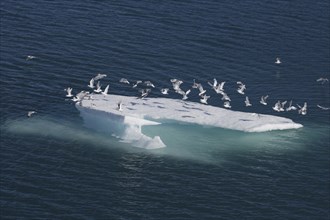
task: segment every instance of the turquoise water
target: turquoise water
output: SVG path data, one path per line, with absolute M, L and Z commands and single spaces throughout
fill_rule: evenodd
M 268 2 L 246 1 L 240 3 L 211 1 L 164 1 L 139 1 L 103 2 L 83 1 L 79 3 L 61 0 L 52 2 L 44 1 L 8 1 L 1 3 L 0 55 L 1 85 L 1 150 L 0 217 L 6 219 L 215 219 L 330 219 L 330 172 L 329 111 L 320 110 L 316 105 L 330 106 L 329 83 L 320 84 L 315 81 L 321 77 L 330 78 L 330 7 L 329 2 L 287 1 Z M 159 135 L 168 147 L 154 150 L 137 148 L 110 135 L 86 128 L 82 119 L 72 103 L 65 100 L 63 88 L 74 87 L 74 93 L 87 88 L 90 78 L 100 72 L 109 74 L 104 83 L 110 83 L 110 93 L 123 95 L 136 96 L 138 92 L 119 83 L 119 78 L 150 80 L 160 87 L 170 87 L 169 78 L 183 79 L 182 89 L 187 90 L 195 78 L 207 88 L 206 82 L 216 77 L 219 81 L 227 81 L 226 90 L 232 99 L 232 109 L 286 117 L 305 126 L 295 130 L 249 133 L 182 123 L 166 123 L 159 126 L 143 127 L 143 132 L 151 136 Z M 276 113 L 271 108 L 276 100 L 292 100 L 299 104 L 308 103 L 308 114 L 303 116 L 293 112 Z M 236 91 L 236 81 L 242 81 L 248 86 L 246 91 L 253 105 L 249 110 L 244 105 L 244 99 Z M 258 104 L 259 98 L 266 93 L 270 95 L 267 108 Z M 209 98 L 210 105 L 222 106 L 221 99 Z M 30 119 L 26 115 L 30 109 L 39 112 Z M 282 65 L 274 65 L 275 57 L 281 57 Z M 33 55 L 38 58 L 27 61 L 26 55 Z M 156 91 L 150 95 L 157 98 L 160 93 Z M 190 101 L 199 101 L 193 95 Z

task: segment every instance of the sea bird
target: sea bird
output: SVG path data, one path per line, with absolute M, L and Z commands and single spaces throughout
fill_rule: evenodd
M 252 106 L 252 105 L 249 100 L 248 96 L 246 96 L 245 103 L 246 107 Z
M 262 96 L 260 102 L 261 104 L 266 105 L 267 105 L 267 102 L 266 101 L 268 97 L 268 95 L 264 96 Z
M 292 106 L 292 99 L 289 103 L 289 105 L 286 109 L 286 111 L 296 110 L 298 109 L 294 106 Z
M 281 64 L 280 58 L 277 57 L 275 63 L 276 64 Z
M 67 92 L 66 98 L 67 97 L 72 97 L 73 96 L 72 93 L 72 88 L 69 87 L 66 89 L 63 90 Z
M 121 83 L 130 84 L 130 82 L 125 78 L 121 78 L 119 82 Z
M 238 81 L 237 84 L 239 85 L 239 89 L 238 87 L 237 92 L 243 95 L 245 94 L 244 91 L 246 88 L 246 87 L 242 82 Z
M 215 91 L 217 92 L 215 93 L 219 93 L 222 94 L 224 92 L 224 88 L 223 88 L 225 83 L 227 82 L 224 81 L 220 83 L 217 87 Z
M 318 105 L 316 106 L 323 110 L 329 110 L 330 108 L 330 107 L 324 107 L 320 105 Z
M 196 83 L 195 79 L 193 79 L 193 83 L 192 88 L 197 89 L 199 85 L 199 83 Z
M 183 81 L 176 79 L 172 79 L 169 81 L 171 81 L 173 88 L 175 91 L 180 90 L 180 86 L 183 82 Z
M 320 84 L 323 84 L 327 82 L 329 82 L 328 78 L 321 78 L 323 77 L 320 78 L 315 81 L 320 82 L 322 83 Z
M 108 75 L 99 73 L 93 78 L 94 80 L 95 81 L 96 81 L 101 79 L 105 77 L 108 77 L 106 76 Z
M 177 93 L 182 95 L 183 96 L 182 100 L 184 100 L 188 99 L 188 96 L 187 95 L 192 91 L 190 89 L 185 92 L 184 91 L 180 89 L 180 90 L 175 91 L 177 92 Z
M 220 99 L 227 101 L 231 101 L 230 97 L 224 92 L 222 93 L 220 94 L 222 94 L 222 98 Z
M 200 92 L 199 93 L 198 95 L 202 97 L 206 92 L 206 90 L 204 90 L 202 85 L 203 84 L 199 83 L 197 88 L 198 88 Z
M 138 86 L 138 84 L 142 83 L 142 81 L 141 80 L 137 80 L 135 84 L 133 84 L 132 88 L 134 88 Z
M 102 91 L 100 83 L 100 81 L 98 81 L 96 87 L 96 89 L 94 89 L 94 92 L 99 93 L 103 92 Z
M 229 101 L 225 101 L 224 103 L 224 107 L 227 108 L 231 108 L 230 102 Z
M 72 101 L 77 102 L 81 101 L 85 96 L 89 95 L 89 92 L 83 91 L 82 91 L 77 94 L 76 95 L 76 96 L 72 98 Z
M 28 111 L 27 116 L 30 117 L 34 114 L 38 112 L 34 111 Z
M 107 85 L 103 92 L 100 92 L 104 95 L 108 95 L 109 85 Z
M 305 102 L 303 107 L 302 107 L 298 105 L 297 105 L 299 108 L 298 113 L 304 115 L 308 114 L 307 113 L 307 102 Z
M 94 78 L 92 78 L 89 83 L 88 87 L 93 89 L 94 87 L 95 89 L 94 82 L 95 81 Z
M 26 58 L 26 60 L 30 60 L 38 58 L 36 56 L 28 55 Z
M 153 83 L 150 82 L 152 81 L 144 81 L 144 83 L 145 85 L 150 87 L 155 88 L 155 87 Z
M 161 91 L 162 94 L 164 95 L 168 95 L 169 88 L 162 88 Z
M 213 84 L 210 82 L 207 83 L 215 90 L 218 84 L 216 79 L 214 77 L 213 82 Z
M 199 100 L 201 101 L 200 102 L 204 104 L 208 104 L 207 101 L 210 97 L 211 96 L 208 96 L 204 94 L 205 95 L 200 96 L 203 98 Z
M 117 106 L 117 110 L 120 111 L 124 110 L 123 109 L 122 106 L 122 102 L 120 102 L 122 101 L 118 102 Z
M 281 106 L 281 102 L 279 101 L 277 101 L 274 106 L 275 107 L 272 107 L 274 111 L 280 112 Z
M 138 91 L 142 92 L 141 93 L 140 99 L 141 98 L 142 99 L 146 97 L 151 91 L 151 89 L 142 89 Z

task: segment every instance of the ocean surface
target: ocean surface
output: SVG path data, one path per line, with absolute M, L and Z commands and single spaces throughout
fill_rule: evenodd
M 330 4 L 328 0 L 258 1 L 253 0 L 239 1 L 194 0 L 172 1 L 64 1 L 33 1 L 1 0 L 0 31 L 1 137 L 0 160 L 0 219 L 7 219 L 330 219 L 330 111 L 319 109 L 317 105 L 330 107 L 329 82 L 322 84 L 316 81 L 319 77 L 330 78 Z M 138 96 L 138 91 L 118 82 L 123 77 L 131 81 L 150 79 L 156 86 L 150 97 L 160 97 L 158 88 L 171 87 L 170 78 L 183 79 L 182 89 L 187 90 L 195 79 L 211 91 L 206 81 L 226 81 L 226 91 L 231 98 L 232 110 L 284 116 L 304 125 L 301 129 L 255 133 L 250 133 L 190 124 L 172 123 L 143 128 L 143 132 L 151 136 L 159 135 L 167 146 L 161 149 L 149 150 L 132 146 L 108 134 L 88 129 L 73 103 L 65 98 L 65 88 L 72 87 L 74 94 L 87 89 L 88 81 L 99 72 L 109 76 L 101 81 L 110 85 L 109 93 L 121 95 Z M 271 107 L 278 100 L 292 100 L 294 104 L 308 103 L 308 113 L 304 116 L 294 112 L 274 112 Z M 236 81 L 244 82 L 247 88 L 246 92 L 253 106 L 249 108 L 244 107 L 244 97 L 236 92 Z M 210 92 L 209 104 L 222 107 L 222 101 Z M 259 105 L 260 96 L 269 94 L 268 106 Z M 27 111 L 38 111 L 31 118 L 27 118 Z M 282 64 L 275 65 L 276 56 L 281 58 Z M 27 55 L 34 55 L 36 59 L 26 60 Z M 180 99 L 179 95 L 171 93 L 170 97 Z M 189 100 L 199 102 L 198 98 L 193 96 Z

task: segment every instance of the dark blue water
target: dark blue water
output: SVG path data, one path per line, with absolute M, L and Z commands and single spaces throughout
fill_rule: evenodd
M 315 81 L 321 77 L 330 78 L 330 1 L 211 1 L 60 1 L 2 1 L 0 25 L 1 115 L 1 147 L 0 218 L 5 219 L 330 219 L 330 118 L 329 111 L 319 109 L 316 105 L 330 106 L 329 83 L 321 84 Z M 167 124 L 144 130 L 150 135 L 159 135 L 168 147 L 157 150 L 138 149 L 113 137 L 87 129 L 71 101 L 65 101 L 63 89 L 72 86 L 75 93 L 86 88 L 89 80 L 99 72 L 109 74 L 105 82 L 110 83 L 110 94 L 137 95 L 137 91 L 118 83 L 121 76 L 131 80 L 151 80 L 159 87 L 170 86 L 169 78 L 178 78 L 184 81 L 183 88 L 188 89 L 194 78 L 204 84 L 215 77 L 220 81 L 226 81 L 227 91 L 232 99 L 232 109 L 278 115 L 290 118 L 304 125 L 302 129 L 259 133 L 248 133 L 184 124 Z M 303 116 L 293 112 L 276 113 L 271 108 L 258 105 L 259 97 L 266 94 L 270 96 L 268 100 L 271 106 L 278 100 L 292 100 L 299 104 L 308 103 L 308 114 Z M 247 86 L 247 92 L 253 105 L 250 109 L 246 109 L 242 98 L 236 91 L 236 81 L 243 81 Z M 30 109 L 39 112 L 30 119 L 25 116 Z M 220 100 L 210 98 L 210 105 L 221 105 Z M 275 57 L 281 57 L 282 65 L 274 65 Z M 36 59 L 26 61 L 26 55 L 35 55 Z M 156 92 L 150 96 L 159 96 Z

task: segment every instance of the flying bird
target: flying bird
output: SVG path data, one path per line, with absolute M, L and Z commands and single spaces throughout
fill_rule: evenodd
M 152 81 L 146 81 L 143 83 L 147 86 L 155 88 L 154 84 L 152 83 L 150 82 Z
M 94 92 L 99 93 L 103 92 L 102 91 L 100 83 L 100 81 L 98 81 L 96 87 L 96 89 L 94 89 Z
M 305 102 L 303 107 L 302 107 L 298 105 L 297 105 L 299 108 L 298 113 L 304 115 L 308 114 L 307 113 L 307 103 Z
M 66 89 L 63 90 L 67 92 L 66 98 L 67 97 L 72 97 L 73 96 L 72 93 L 72 88 L 69 87 Z
M 98 73 L 93 79 L 96 81 L 106 77 L 108 76 L 105 74 Z
M 85 96 L 89 95 L 89 92 L 83 91 L 82 91 L 77 94 L 76 95 L 76 96 L 72 98 L 72 101 L 77 102 L 81 101 Z
M 193 83 L 192 88 L 197 89 L 199 85 L 199 83 L 196 83 L 195 79 L 193 79 Z
M 169 88 L 162 88 L 161 91 L 162 94 L 164 95 L 168 95 Z
M 275 64 L 281 64 L 280 58 L 276 58 Z
M 141 80 L 137 80 L 135 84 L 133 84 L 132 88 L 134 88 L 138 86 L 138 84 L 142 83 L 142 81 Z
M 320 105 L 318 105 L 316 106 L 323 110 L 329 110 L 330 108 L 330 107 L 324 107 Z
M 204 104 L 208 104 L 207 101 L 210 97 L 211 96 L 208 96 L 204 94 L 205 95 L 200 96 L 203 98 L 199 100 L 201 101 L 200 102 Z
M 94 82 L 95 81 L 94 78 L 92 78 L 89 83 L 88 87 L 93 89 L 94 87 L 95 89 Z
M 281 110 L 281 102 L 279 101 L 277 101 L 274 106 L 275 107 L 272 107 L 274 111 L 280 112 Z
M 183 96 L 182 100 L 184 100 L 188 99 L 188 96 L 187 95 L 192 91 L 190 89 L 185 92 L 184 91 L 180 89 L 180 90 L 175 91 L 177 92 L 177 93 L 182 95 Z
M 138 91 L 142 92 L 141 93 L 140 99 L 141 98 L 142 99 L 146 97 L 151 91 L 151 89 L 142 89 Z
M 35 111 L 28 111 L 27 115 L 28 117 L 32 117 L 33 114 L 38 113 Z
M 328 78 L 321 78 L 323 77 L 320 78 L 315 81 L 320 82 L 322 83 L 320 84 L 323 84 L 327 82 L 329 82 Z
M 230 97 L 224 92 L 222 93 L 220 94 L 222 94 L 222 98 L 220 99 L 227 101 L 231 101 Z
M 248 96 L 246 96 L 245 103 L 246 107 L 252 106 L 252 105 L 249 100 Z
M 206 90 L 204 90 L 202 85 L 203 84 L 199 83 L 197 88 L 198 88 L 200 92 L 199 93 L 198 95 L 202 97 L 206 92 Z
M 125 78 L 121 78 L 119 82 L 121 83 L 130 84 L 130 82 Z
M 169 81 L 171 81 L 173 88 L 175 91 L 180 90 L 180 86 L 183 82 L 183 81 L 176 79 L 172 79 Z
M 38 58 L 36 56 L 28 55 L 26 58 L 26 60 L 30 60 Z
M 246 87 L 242 82 L 238 81 L 237 84 L 239 85 L 239 89 L 238 87 L 237 92 L 243 95 L 245 94 L 244 91 L 246 88 Z
M 286 111 L 297 110 L 297 108 L 296 107 L 292 105 L 292 99 L 289 103 L 289 105 L 286 109 Z
M 227 108 L 231 108 L 230 102 L 229 101 L 225 101 L 224 103 L 224 107 Z
M 103 92 L 100 92 L 104 95 L 108 95 L 109 85 L 107 85 Z
M 262 96 L 260 102 L 261 104 L 266 105 L 267 105 L 267 102 L 266 101 L 268 97 L 268 95 L 264 96 Z

